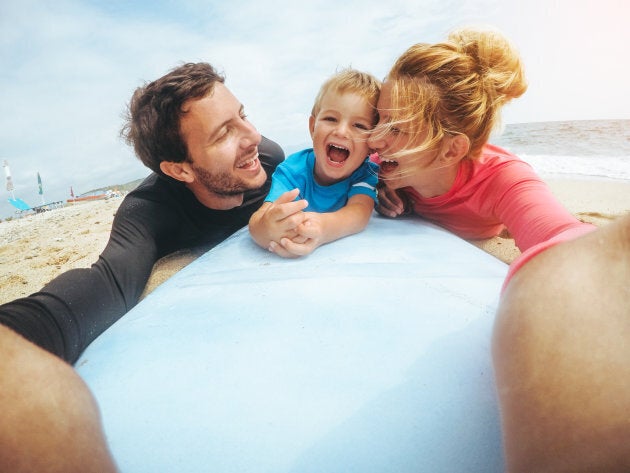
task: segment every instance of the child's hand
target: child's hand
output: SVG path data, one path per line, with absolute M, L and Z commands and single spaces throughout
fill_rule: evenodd
M 325 243 L 324 234 L 324 221 L 322 214 L 313 212 L 306 212 L 304 221 L 296 228 L 297 234 L 294 238 L 284 238 L 280 239 L 280 243 L 272 242 L 270 245 L 270 250 L 283 257 L 295 257 L 304 256 L 311 253 L 318 247 Z
M 252 216 L 249 223 L 250 232 L 255 241 L 262 247 L 272 249 L 269 247 L 270 242 L 279 241 L 283 238 L 294 238 L 298 235 L 297 228 L 304 220 L 305 216 L 303 209 L 308 206 L 308 202 L 304 199 L 295 201 L 294 199 L 299 195 L 299 189 L 286 192 L 273 202 L 267 202 L 257 211 Z

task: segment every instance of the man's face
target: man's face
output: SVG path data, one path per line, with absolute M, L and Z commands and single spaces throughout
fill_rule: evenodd
M 190 100 L 184 103 L 180 127 L 183 138 L 188 148 L 190 170 L 194 177 L 189 186 L 198 199 L 207 206 L 215 208 L 229 208 L 245 191 L 259 188 L 266 182 L 266 174 L 258 158 L 258 146 L 262 137 L 247 120 L 242 105 L 230 91 L 221 83 L 216 83 L 211 94 L 203 98 Z

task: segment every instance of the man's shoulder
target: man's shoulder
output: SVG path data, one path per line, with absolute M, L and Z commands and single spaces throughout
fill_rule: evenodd
M 180 184 L 176 181 L 170 178 L 165 177 L 152 172 L 134 189 L 128 195 L 139 198 L 147 197 L 153 195 L 162 195 L 166 190 L 178 187 Z
M 263 165 L 273 169 L 278 166 L 277 165 L 285 160 L 285 154 L 282 148 L 275 142 L 263 136 L 262 135 L 262 140 L 258 147 L 259 157 Z

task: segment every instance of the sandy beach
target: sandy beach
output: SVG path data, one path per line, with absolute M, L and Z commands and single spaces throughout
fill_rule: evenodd
M 58 274 L 73 268 L 88 267 L 95 261 L 107 242 L 113 218 L 122 198 L 113 198 L 108 200 L 80 203 L 42 213 L 0 222 L 0 303 L 33 293 Z M 630 211 L 630 181 L 616 180 L 578 180 L 558 179 L 547 181 L 557 198 L 575 215 L 581 220 L 601 226 Z M 145 295 L 199 255 L 185 251 L 162 259 L 157 263 L 147 286 Z M 508 264 L 519 254 L 512 239 L 507 236 L 472 243 Z

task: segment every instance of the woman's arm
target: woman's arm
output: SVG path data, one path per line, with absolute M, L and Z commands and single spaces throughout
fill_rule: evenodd
M 484 199 L 493 203 L 492 211 L 499 221 L 503 222 L 514 239 L 519 249 L 523 252 L 534 246 L 547 241 L 568 230 L 589 225 L 581 222 L 568 211 L 557 199 L 546 184 L 535 173 L 526 163 L 518 163 L 506 167 L 500 171 L 488 186 L 489 191 L 495 196 L 489 196 Z

